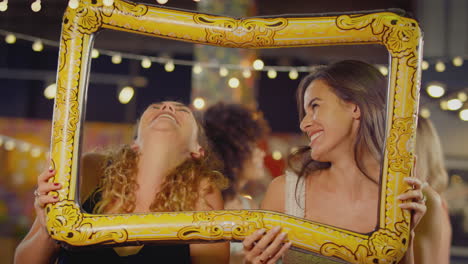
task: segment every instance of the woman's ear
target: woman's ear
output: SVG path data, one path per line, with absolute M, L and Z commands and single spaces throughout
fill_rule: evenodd
M 191 157 L 195 159 L 199 159 L 205 156 L 205 150 L 202 148 L 204 147 L 198 146 L 196 150 L 191 152 L 190 153 Z
M 357 120 L 360 120 L 361 115 L 360 108 L 357 104 L 352 104 L 352 117 Z

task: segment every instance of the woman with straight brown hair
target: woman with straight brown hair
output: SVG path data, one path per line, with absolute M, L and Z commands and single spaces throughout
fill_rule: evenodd
M 372 232 L 377 227 L 381 165 L 384 150 L 387 82 L 380 72 L 372 66 L 363 62 L 350 60 L 318 67 L 309 75 L 302 80 L 297 93 L 300 127 L 309 139 L 310 145 L 301 148 L 289 157 L 289 169 L 284 176 L 276 177 L 270 185 L 262 204 L 262 209 L 276 211 L 362 233 Z M 247 261 L 253 263 L 273 263 L 284 255 L 283 263 L 313 263 L 314 256 L 288 250 L 290 243 L 284 243 L 288 234 L 280 232 L 280 228 L 276 227 L 267 232 L 261 230 L 246 238 L 243 243 Z M 415 188 L 399 196 L 399 200 L 406 201 L 400 205 L 401 209 L 414 211 L 410 237 L 414 238 L 414 228 L 426 211 L 421 190 L 421 180 L 411 177 L 404 180 Z M 402 263 L 413 263 L 412 238 L 407 253 Z
M 448 264 L 450 261 L 450 250 L 452 230 L 449 216 L 447 203 L 443 196 L 448 184 L 448 177 L 444 162 L 443 153 L 439 137 L 432 123 L 429 119 L 419 116 L 417 128 L 416 147 L 417 164 L 418 176 L 420 180 L 427 183 L 423 189 L 426 198 L 427 212 L 416 229 L 415 246 L 415 257 L 416 263 L 439 264 Z
M 138 213 L 184 211 L 222 210 L 223 206 L 221 190 L 226 182 L 220 173 L 214 170 L 213 163 L 214 158 L 210 153 L 203 130 L 188 107 L 178 102 L 163 102 L 150 105 L 141 116 L 138 126 L 138 134 L 132 145 L 125 145 L 103 155 L 91 155 L 95 171 L 89 170 L 89 162 L 83 166 L 93 176 L 85 175 L 86 178 L 102 178 L 99 187 L 83 205 L 85 211 L 103 214 Z M 229 263 L 229 243 L 159 245 L 151 244 L 141 246 L 121 246 L 94 248 L 89 250 L 73 251 L 62 248 L 50 237 L 45 228 L 45 205 L 59 201 L 58 198 L 46 194 L 51 191 L 60 190 L 61 184 L 48 182 L 56 173 L 51 170 L 41 174 L 38 178 L 38 187 L 36 191 L 35 207 L 37 216 L 31 229 L 17 248 L 15 254 L 15 263 L 50 263 L 56 260 L 60 263 L 176 263 Z

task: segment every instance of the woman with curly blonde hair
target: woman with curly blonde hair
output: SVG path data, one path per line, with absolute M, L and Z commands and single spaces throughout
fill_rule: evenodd
M 94 154 L 83 158 L 83 166 L 85 177 L 90 178 L 89 173 L 96 178 L 101 177 L 99 188 L 84 202 L 83 209 L 97 213 L 139 213 L 196 210 L 223 210 L 221 191 L 225 184 L 224 178 L 214 170 L 213 161 L 202 129 L 188 107 L 176 102 L 163 102 L 150 105 L 141 117 L 135 142 L 131 146 L 127 145 L 108 152 L 104 155 Z M 57 245 L 46 232 L 44 208 L 46 204 L 57 202 L 58 198 L 47 195 L 49 191 L 61 189 L 61 184 L 48 183 L 48 179 L 54 176 L 55 171 L 47 171 L 38 176 L 38 186 L 35 202 L 37 217 L 30 231 L 17 248 L 15 256 L 15 263 L 49 263 L 55 259 L 60 263 L 152 263 L 160 261 L 169 261 L 173 263 L 227 263 L 229 258 L 229 245 L 225 243 L 179 245 L 153 245 L 100 248 L 78 251 L 69 251 Z M 91 168 L 98 168 L 98 173 Z

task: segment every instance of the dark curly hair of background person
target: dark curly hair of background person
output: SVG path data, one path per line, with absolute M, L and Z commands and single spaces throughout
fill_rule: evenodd
M 260 112 L 239 104 L 231 104 L 220 102 L 210 107 L 204 114 L 204 123 L 206 134 L 211 143 L 214 151 L 218 154 L 224 165 L 223 173 L 229 180 L 229 187 L 223 191 L 223 196 L 225 201 L 233 198 L 236 194 L 235 188 L 237 180 L 236 174 L 240 172 L 245 161 L 251 158 L 254 144 L 255 144 L 269 133 L 269 128 L 267 123 Z

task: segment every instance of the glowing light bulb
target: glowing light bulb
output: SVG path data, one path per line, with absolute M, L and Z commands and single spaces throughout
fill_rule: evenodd
M 193 104 L 196 109 L 200 110 L 204 108 L 206 104 L 204 99 L 200 97 L 198 97 L 194 99 Z
M 297 70 L 296 69 L 292 69 L 289 73 L 289 77 L 291 80 L 295 80 L 297 79 L 299 75 Z
M 142 67 L 146 69 L 151 67 L 152 63 L 150 59 L 148 58 L 143 58 L 141 62 L 141 67 Z
M 132 87 L 128 86 L 125 87 L 120 90 L 118 97 L 120 103 L 125 104 L 129 103 L 133 97 L 134 93 L 134 89 Z
M 243 77 L 246 78 L 250 78 L 251 76 L 251 71 L 248 69 L 244 69 L 242 73 Z
M 379 71 L 383 74 L 381 75 L 387 76 L 388 74 L 388 67 L 383 66 L 380 66 L 378 67 Z
M 175 66 L 172 60 L 170 61 L 168 61 L 165 65 L 164 67 L 167 72 L 173 72 L 175 68 Z
M 443 96 L 445 92 L 445 88 L 438 84 L 431 84 L 433 85 L 429 85 L 426 90 L 429 95 L 430 96 L 434 98 L 439 98 Z
M 256 70 L 262 70 L 264 66 L 264 62 L 262 60 L 258 59 L 256 59 L 253 63 L 253 68 Z
M 11 151 L 15 149 L 16 145 L 14 141 L 12 140 L 8 140 L 7 142 L 6 140 L 4 147 L 7 151 Z
M 196 63 L 193 67 L 193 73 L 196 74 L 200 74 L 202 71 L 203 70 L 200 64 L 198 63 Z
M 459 115 L 460 119 L 464 121 L 468 121 L 468 109 L 463 109 L 465 110 L 460 111 Z
M 34 149 L 33 147 L 30 153 L 32 157 L 36 158 L 40 156 L 41 155 L 41 151 L 40 148 L 36 147 Z
M 444 63 L 440 61 L 436 63 L 435 68 L 437 72 L 444 72 L 446 68 Z
M 112 63 L 115 64 L 120 64 L 122 62 L 122 58 L 120 54 L 116 54 L 112 56 L 111 59 Z
M 272 69 L 269 69 L 267 72 L 267 76 L 271 79 L 275 79 L 277 77 L 277 73 L 276 70 Z
M 79 1 L 77 0 L 70 0 L 68 6 L 73 9 L 76 9 L 79 5 Z
M 7 10 L 8 8 L 8 0 L 4 0 L 3 2 L 0 2 L 0 11 L 3 12 Z
M 422 108 L 420 112 L 420 115 L 424 118 L 429 118 L 431 114 L 429 109 L 427 108 Z
M 274 151 L 272 154 L 272 158 L 275 160 L 280 160 L 282 159 L 282 155 L 280 151 Z
M 46 87 L 43 93 L 44 93 L 44 95 L 47 99 L 51 99 L 55 98 L 56 95 L 57 85 L 54 83 Z
M 37 12 L 39 12 L 41 9 L 41 1 L 39 0 L 37 0 L 31 4 L 31 7 L 32 11 Z
M 158 3 L 162 5 L 167 3 L 169 1 L 167 0 L 157 0 Z
M 423 60 L 421 65 L 422 69 L 423 70 L 427 70 L 429 67 L 430 66 L 428 62 L 424 60 Z
M 230 78 L 228 82 L 229 87 L 234 88 L 238 88 L 240 84 L 240 82 L 238 78 L 232 77 L 234 78 Z
M 16 41 L 16 36 L 13 34 L 8 34 L 5 38 L 6 43 L 10 44 L 14 44 Z
M 453 65 L 457 67 L 459 67 L 463 65 L 464 61 L 462 57 L 458 56 L 456 57 L 454 57 L 452 61 Z
M 453 111 L 455 111 L 459 109 L 463 106 L 463 103 L 458 99 L 452 99 L 447 101 L 447 109 Z
M 93 49 L 92 52 L 91 56 L 95 59 L 99 57 L 100 55 L 99 51 L 97 49 Z
M 30 150 L 31 146 L 29 143 L 23 142 L 25 143 L 20 144 L 20 148 L 19 146 L 20 151 L 24 152 L 28 152 Z
M 223 77 L 226 77 L 227 76 L 229 72 L 226 67 L 222 66 L 223 67 L 220 67 L 219 71 L 219 75 Z
M 33 51 L 37 52 L 41 52 L 44 48 L 42 41 L 38 40 L 37 40 L 33 43 L 32 47 Z

